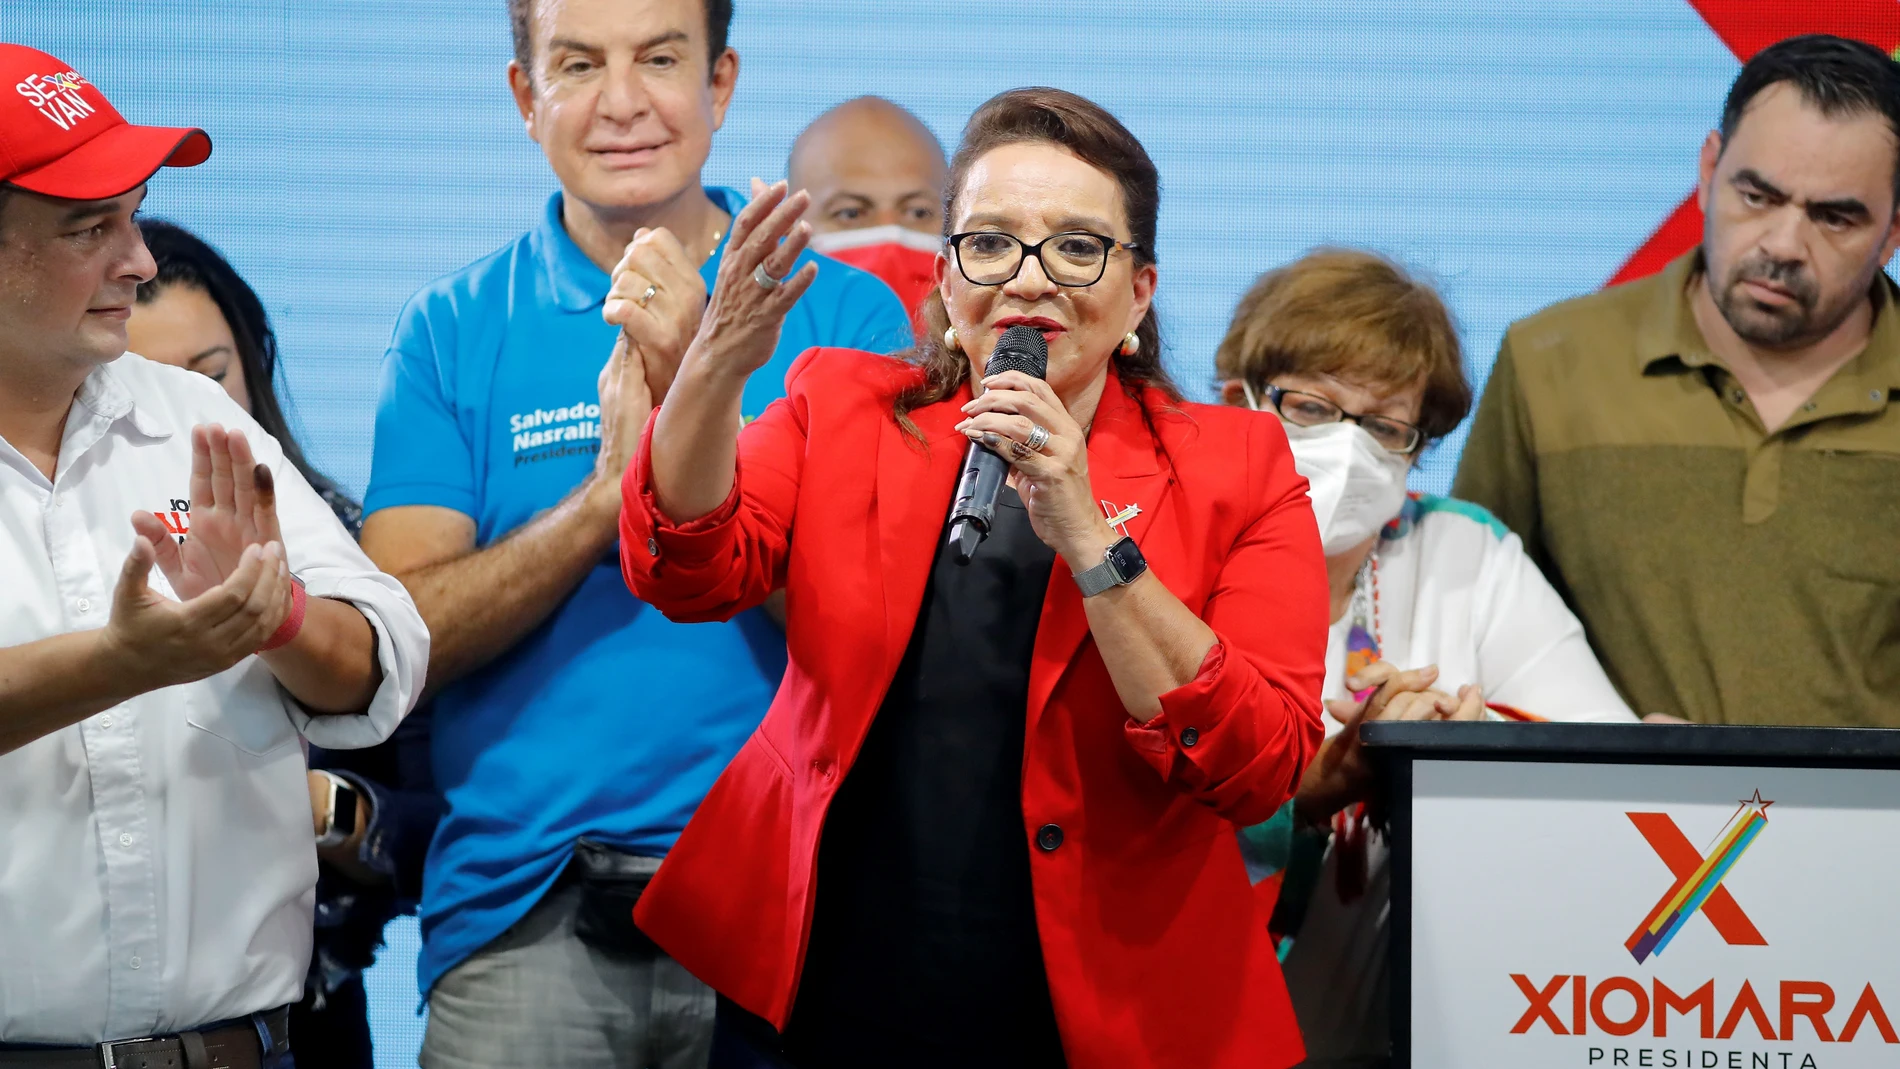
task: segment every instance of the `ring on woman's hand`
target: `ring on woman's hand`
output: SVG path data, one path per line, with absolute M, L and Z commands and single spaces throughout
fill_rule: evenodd
M 1011 440 L 1010 445 L 1011 456 L 1018 461 L 1026 458 L 1031 455 L 1032 449 L 1021 442 Z
M 766 270 L 762 261 L 755 269 L 752 275 L 753 280 L 762 288 L 769 291 L 778 288 L 782 283 L 784 279 L 772 277 Z
M 650 284 L 641 296 L 636 299 L 636 303 L 644 309 L 657 293 L 658 289 L 657 285 Z
M 1050 438 L 1050 433 L 1044 426 L 1032 424 L 1032 429 L 1025 443 L 1027 449 L 1031 451 L 1040 451 Z

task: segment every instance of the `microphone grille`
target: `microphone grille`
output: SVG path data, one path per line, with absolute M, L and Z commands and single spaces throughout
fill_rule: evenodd
M 985 366 L 985 378 L 1010 370 L 1016 370 L 1037 379 L 1046 379 L 1048 352 L 1046 340 L 1040 331 L 1030 326 L 1019 324 L 1005 329 Z

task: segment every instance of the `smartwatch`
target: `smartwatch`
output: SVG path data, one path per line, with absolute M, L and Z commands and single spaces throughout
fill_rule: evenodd
M 1106 550 L 1102 562 L 1074 576 L 1075 581 L 1085 598 L 1094 596 L 1115 587 L 1129 585 L 1147 571 L 1147 563 L 1132 537 L 1123 536 Z
M 339 846 L 347 842 L 356 830 L 357 808 L 357 791 L 349 782 L 334 774 L 323 770 L 317 770 L 330 782 L 329 803 L 329 812 L 324 832 L 316 838 L 316 847 L 323 848 Z

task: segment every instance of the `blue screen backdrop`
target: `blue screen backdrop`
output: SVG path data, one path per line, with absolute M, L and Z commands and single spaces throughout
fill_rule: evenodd
M 732 40 L 743 60 L 737 95 L 705 177 L 740 188 L 750 176 L 780 177 L 792 137 L 819 111 L 847 97 L 874 92 L 913 108 L 949 146 L 973 107 L 1002 88 L 1041 83 L 1078 91 L 1113 109 L 1145 142 L 1163 173 L 1160 301 L 1173 371 L 1196 399 L 1212 399 L 1212 356 L 1234 302 L 1258 273 L 1323 243 L 1385 251 L 1437 281 L 1461 323 L 1471 375 L 1481 385 L 1507 322 L 1602 284 L 1694 186 L 1696 156 L 1738 63 L 1685 0 L 1438 0 L 1156 3 L 1109 0 L 1055 7 L 988 0 L 739 0 Z M 498 247 L 531 225 L 554 180 L 505 91 L 510 42 L 503 0 L 8 0 L 0 4 L 0 37 L 51 51 L 97 82 L 133 121 L 204 126 L 217 146 L 209 164 L 154 180 L 147 210 L 185 223 L 221 247 L 261 293 L 279 331 L 293 421 L 314 461 L 358 494 L 366 483 L 379 362 L 400 306 L 420 285 Z M 414 922 L 404 922 L 371 980 L 382 1065 L 415 1064 Z M 1463 433 L 1431 454 L 1413 480 L 1420 489 L 1447 488 Z

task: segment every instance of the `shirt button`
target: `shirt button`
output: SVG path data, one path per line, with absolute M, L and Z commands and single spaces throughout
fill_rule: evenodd
M 112 717 L 108 714 L 102 714 L 99 719 L 99 726 L 103 728 L 108 728 L 112 726 Z
M 1193 727 L 1187 727 L 1181 732 L 1180 737 L 1181 745 L 1185 748 L 1192 748 L 1198 743 L 1198 730 Z
M 131 969 L 136 970 L 140 969 L 142 965 L 142 960 L 139 956 L 135 955 L 129 958 L 128 964 Z
M 81 614 L 88 613 L 91 607 L 91 601 L 87 598 L 82 597 L 76 600 L 76 608 Z
M 1815 410 L 1816 406 L 1815 402 L 1807 402 L 1802 407 L 1802 411 L 1807 412 L 1811 412 Z
M 1038 831 L 1036 841 L 1038 847 L 1045 852 L 1052 852 L 1056 850 L 1062 845 L 1064 838 L 1063 831 L 1058 824 L 1050 823 L 1042 826 Z
M 1883 395 L 1881 390 L 1876 389 L 1871 391 L 1870 392 L 1870 400 L 1876 401 L 1880 401 Z
M 656 537 L 649 537 L 646 544 L 650 556 L 657 557 L 659 554 L 659 548 Z
M 118 838 L 119 844 L 123 847 L 131 847 L 134 838 L 128 833 L 121 833 Z
M 1742 389 L 1737 389 L 1732 392 L 1731 397 L 1732 401 L 1737 404 L 1743 403 L 1746 395 Z

